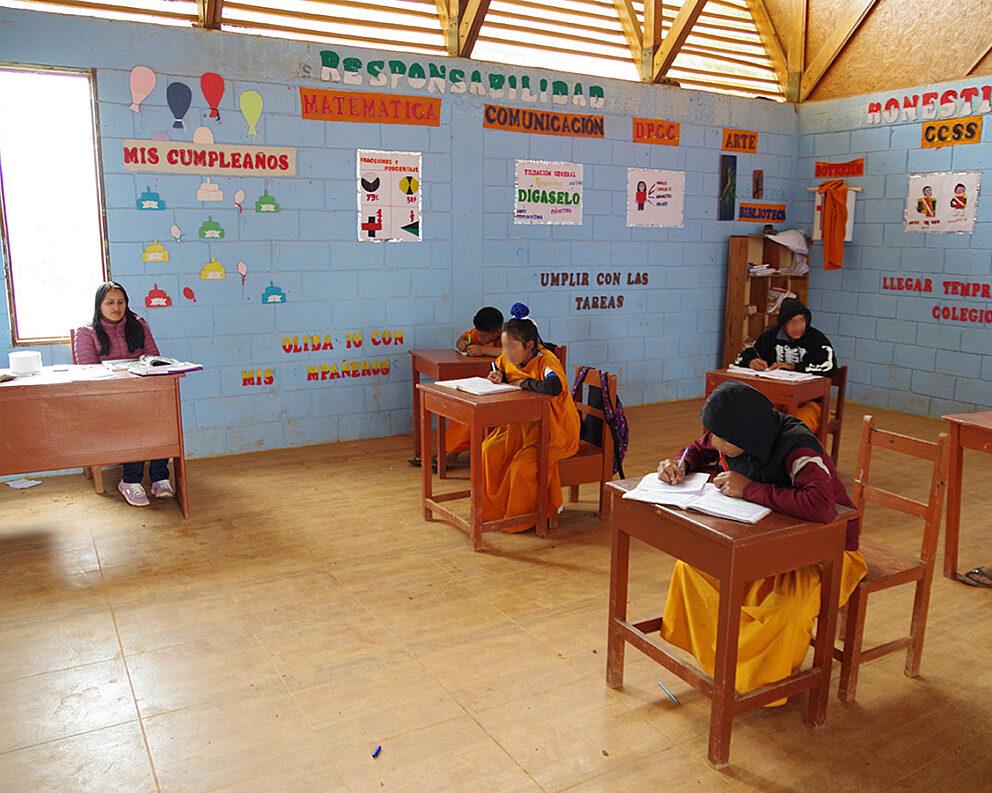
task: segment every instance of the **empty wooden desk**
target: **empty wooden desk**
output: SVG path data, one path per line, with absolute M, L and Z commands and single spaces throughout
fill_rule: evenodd
M 948 470 L 944 573 L 945 577 L 954 578 L 957 570 L 957 564 L 960 525 L 963 459 L 963 449 L 967 448 L 992 453 L 992 411 L 946 415 L 941 418 L 950 424 L 949 466 Z
M 0 414 L 3 418 L 4 430 L 0 435 L 0 475 L 16 474 L 172 457 L 177 498 L 184 516 L 189 517 L 179 383 L 182 374 L 143 377 L 121 372 L 111 378 L 70 382 L 46 382 L 23 378 L 0 384 Z
M 744 382 L 758 390 L 770 399 L 776 408 L 791 415 L 795 415 L 800 405 L 812 400 L 819 400 L 820 408 L 820 424 L 817 436 L 826 450 L 827 428 L 829 421 L 829 406 L 831 381 L 830 377 L 816 376 L 806 380 L 796 381 L 780 380 L 721 369 L 706 372 L 706 392 L 707 396 L 720 384 L 729 380 Z
M 809 701 L 805 722 L 815 727 L 825 722 L 847 521 L 857 512 L 844 508 L 833 522 L 821 524 L 773 513 L 753 525 L 621 498 L 623 494 L 637 485 L 638 478 L 607 484 L 613 501 L 608 643 L 606 681 L 612 688 L 622 687 L 625 643 L 629 643 L 712 699 L 708 757 L 715 766 L 728 763 L 732 719 L 741 713 L 807 690 Z M 752 692 L 738 694 L 735 690 L 741 603 L 746 582 L 821 563 L 821 598 L 812 668 Z M 629 549 L 632 536 L 719 579 L 720 589 L 714 677 L 688 665 L 662 644 L 658 634 L 662 621 L 661 616 L 631 623 L 627 619 Z
M 419 456 L 420 430 L 420 394 L 418 390 L 421 374 L 436 380 L 457 379 L 474 376 L 485 376 L 491 369 L 493 358 L 463 355 L 454 349 L 435 349 L 433 350 L 411 350 L 412 382 L 413 426 L 413 454 L 415 458 Z
M 425 521 L 437 515 L 468 532 L 474 550 L 481 548 L 481 532 L 500 530 L 533 520 L 540 536 L 546 533 L 548 514 L 548 488 L 549 410 L 548 398 L 525 390 L 487 395 L 474 395 L 436 384 L 422 384 L 417 387 L 421 393 L 420 453 L 424 461 L 430 459 L 432 448 L 432 430 L 431 413 L 438 416 L 440 445 L 444 438 L 442 423 L 445 418 L 457 421 L 470 428 L 470 490 L 434 495 L 431 466 L 422 464 L 422 496 Z M 540 422 L 540 437 L 538 449 L 537 503 L 535 513 L 509 517 L 495 521 L 482 521 L 482 442 L 487 429 L 498 424 Z M 470 518 L 466 520 L 441 504 L 466 497 L 470 498 Z M 444 454 L 438 453 L 438 474 L 444 474 Z

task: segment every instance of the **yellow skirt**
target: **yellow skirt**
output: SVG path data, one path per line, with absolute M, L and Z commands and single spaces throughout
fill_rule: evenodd
M 497 427 L 484 440 L 482 446 L 483 481 L 483 520 L 490 521 L 535 511 L 537 501 L 537 468 L 539 429 L 536 423 L 516 423 Z M 557 462 L 552 462 L 548 471 L 549 508 L 556 510 L 562 503 L 561 488 Z M 533 521 L 508 528 L 509 533 L 524 531 L 534 526 Z
M 820 575 L 818 565 L 751 582 L 746 587 L 742 604 L 735 689 L 744 693 L 783 679 L 798 671 L 806 656 L 820 604 Z M 708 675 L 714 673 L 719 594 L 719 581 L 679 560 L 675 565 L 660 632 L 663 639 L 693 654 Z M 839 605 L 843 605 L 867 571 L 867 565 L 859 551 L 844 551 Z

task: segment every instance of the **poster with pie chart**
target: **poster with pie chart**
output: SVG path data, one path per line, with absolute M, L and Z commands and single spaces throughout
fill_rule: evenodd
M 418 241 L 422 240 L 421 217 L 422 154 L 418 152 L 395 152 L 358 149 L 357 153 L 358 239 L 365 242 L 401 241 Z

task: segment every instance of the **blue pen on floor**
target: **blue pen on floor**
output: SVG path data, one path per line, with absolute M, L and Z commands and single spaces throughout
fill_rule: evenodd
M 374 751 L 372 752 L 371 757 L 374 759 L 378 757 L 381 753 L 382 749 L 381 745 L 378 745 Z
M 659 685 L 672 700 L 675 704 L 679 704 L 679 702 L 675 696 L 671 692 L 663 683 L 659 681 Z

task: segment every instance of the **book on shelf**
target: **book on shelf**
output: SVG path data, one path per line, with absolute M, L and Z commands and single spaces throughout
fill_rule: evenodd
M 507 383 L 494 383 L 486 378 L 480 377 L 470 377 L 458 379 L 436 381 L 436 384 L 477 395 L 483 395 L 515 391 L 519 389 L 515 386 Z
M 778 312 L 783 301 L 787 298 L 796 298 L 797 294 L 784 288 L 778 287 L 770 287 L 767 293 L 767 313 L 773 314 Z

